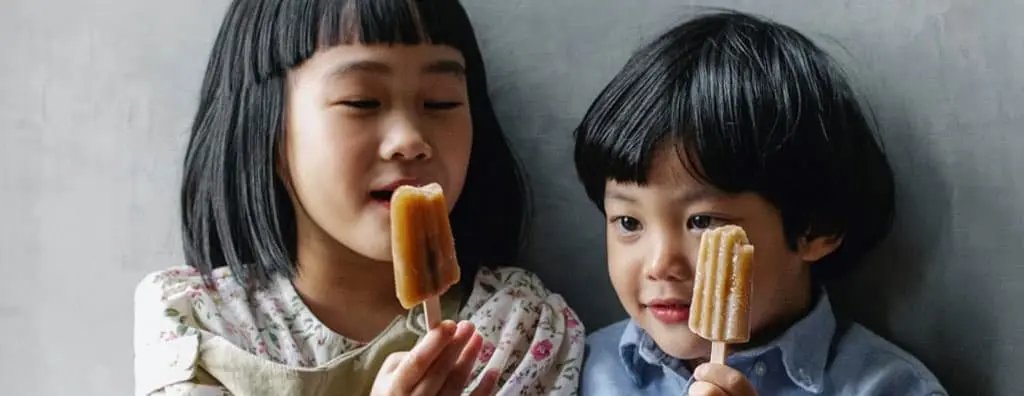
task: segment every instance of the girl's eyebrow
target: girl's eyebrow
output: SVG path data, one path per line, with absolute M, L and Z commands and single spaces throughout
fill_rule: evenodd
M 350 73 L 361 72 L 376 74 L 388 75 L 392 73 L 392 68 L 388 65 L 382 62 L 366 60 L 360 60 L 358 61 L 348 62 L 337 66 L 329 73 L 325 76 L 328 80 L 342 77 Z
M 464 78 L 466 74 L 465 67 L 459 61 L 445 59 L 433 62 L 423 67 L 421 72 L 428 74 L 450 74 L 460 78 Z
M 359 61 L 347 62 L 336 67 L 325 76 L 328 80 L 342 77 L 349 73 L 360 72 L 364 72 L 374 74 L 389 75 L 393 73 L 393 69 L 387 64 L 382 62 L 369 60 L 357 60 Z M 464 78 L 466 71 L 464 66 L 458 61 L 448 59 L 444 59 L 429 63 L 422 68 L 421 72 L 425 74 L 449 74 L 459 78 Z

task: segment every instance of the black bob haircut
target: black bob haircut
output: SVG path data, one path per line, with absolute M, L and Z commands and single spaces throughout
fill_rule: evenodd
M 474 134 L 464 190 L 452 213 L 452 226 L 464 279 L 471 283 L 478 266 L 514 261 L 519 247 L 527 203 L 522 175 L 499 126 L 487 94 L 484 66 L 469 17 L 457 0 L 234 0 L 229 6 L 210 56 L 184 162 L 181 207 L 184 252 L 187 264 L 200 270 L 208 279 L 211 269 L 228 265 L 240 283 L 249 287 L 262 287 L 274 274 L 295 275 L 296 239 L 294 208 L 275 167 L 283 131 L 287 71 L 305 61 L 320 49 L 343 44 L 395 45 L 412 44 L 448 45 L 460 51 L 466 61 L 468 94 Z
M 794 249 L 801 237 L 843 236 L 841 247 L 812 267 L 817 280 L 841 275 L 890 232 L 894 210 L 894 181 L 891 169 L 873 127 L 842 72 L 831 57 L 794 29 L 762 18 L 736 12 L 717 10 L 676 26 L 636 52 L 598 96 L 575 131 L 575 160 L 577 172 L 590 198 L 602 211 L 606 180 L 645 184 L 654 152 L 662 144 L 673 144 L 687 171 L 702 182 L 726 193 L 756 192 L 781 211 L 786 241 Z

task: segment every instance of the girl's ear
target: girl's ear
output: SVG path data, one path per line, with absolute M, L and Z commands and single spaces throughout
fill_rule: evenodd
M 809 263 L 813 263 L 818 261 L 835 251 L 841 244 L 843 240 L 842 235 L 827 235 L 811 238 L 805 237 L 801 237 L 798 248 L 798 253 L 803 261 Z

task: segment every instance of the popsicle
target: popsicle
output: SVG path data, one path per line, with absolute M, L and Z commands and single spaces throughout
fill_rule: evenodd
M 441 185 L 433 183 L 422 187 L 402 186 L 396 189 L 391 198 L 391 229 L 393 261 L 397 298 L 404 308 L 409 309 L 423 302 L 426 316 L 426 328 L 434 328 L 441 320 L 439 297 L 453 285 L 459 282 L 460 276 L 448 214 L 448 209 Z
M 752 265 L 754 248 L 749 242 L 744 230 L 740 226 L 728 225 L 703 232 L 699 249 L 688 326 L 696 334 L 712 342 L 711 362 L 724 364 L 728 344 L 748 342 L 750 336 L 749 315 L 752 284 Z

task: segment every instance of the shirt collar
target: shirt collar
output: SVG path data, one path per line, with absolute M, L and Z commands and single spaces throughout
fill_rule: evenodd
M 776 349 L 780 350 L 782 362 L 788 377 L 794 384 L 811 393 L 821 393 L 824 388 L 825 371 L 836 327 L 836 322 L 827 293 L 821 289 L 814 307 L 805 317 L 795 323 L 780 336 L 767 345 L 735 353 L 728 358 L 729 362 L 739 359 L 754 359 Z M 620 357 L 631 378 L 638 386 L 642 386 L 646 381 L 644 374 L 648 365 L 666 367 L 688 378 L 690 374 L 683 361 L 672 357 L 661 350 L 650 336 L 631 319 L 620 337 L 619 348 Z

